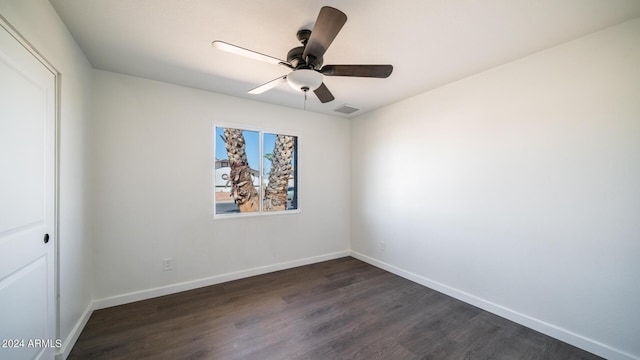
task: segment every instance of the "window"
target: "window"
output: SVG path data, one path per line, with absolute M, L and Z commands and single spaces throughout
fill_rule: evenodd
M 279 133 L 244 129 L 233 126 L 215 126 L 214 213 L 216 217 L 227 217 L 292 211 L 298 209 L 298 179 L 297 172 L 298 136 Z

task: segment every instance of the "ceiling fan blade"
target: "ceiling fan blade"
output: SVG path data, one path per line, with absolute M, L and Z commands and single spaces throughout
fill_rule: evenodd
M 285 65 L 290 66 L 286 61 L 260 53 L 218 40 L 212 41 L 212 46 L 220 50 L 253 59 L 270 63 L 277 65 Z
M 277 78 L 259 86 L 247 92 L 250 94 L 260 94 L 280 85 L 280 84 L 285 83 L 286 83 L 286 79 L 287 77 L 285 74 L 284 76 Z
M 335 98 L 323 82 L 314 92 L 321 102 L 322 103 L 326 103 L 331 101 L 335 99 Z
M 363 77 L 386 78 L 393 72 L 393 65 L 325 65 L 319 70 L 323 75 L 332 76 L 342 76 Z
M 321 58 L 346 22 L 347 16 L 339 10 L 328 6 L 321 7 L 321 9 L 314 26 L 303 53 L 303 59 L 307 59 L 309 55 L 317 58 Z

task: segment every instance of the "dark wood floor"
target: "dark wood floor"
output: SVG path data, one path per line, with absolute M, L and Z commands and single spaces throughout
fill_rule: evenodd
M 382 359 L 601 359 L 596 356 L 532 330 L 352 258 L 347 257 L 335 260 L 254 277 L 97 311 L 92 315 L 68 359 Z

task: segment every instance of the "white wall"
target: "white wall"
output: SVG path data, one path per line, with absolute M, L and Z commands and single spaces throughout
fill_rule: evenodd
M 60 216 L 59 236 L 60 336 L 63 342 L 63 351 L 69 352 L 81 328 L 83 317 L 91 302 L 91 248 L 86 229 L 87 195 L 87 156 L 86 135 L 88 124 L 91 87 L 91 67 L 51 5 L 47 0 L 30 0 L 24 1 L 0 0 L 0 12 L 62 75 L 60 134 Z
M 92 138 L 93 231 L 95 241 L 94 296 L 98 307 L 106 306 L 252 274 L 348 254 L 349 228 L 349 125 L 348 120 L 321 115 L 103 71 L 94 71 L 94 122 Z M 212 220 L 213 128 L 216 121 L 292 131 L 299 135 L 299 183 L 301 213 L 297 214 L 216 220 Z M 163 258 L 173 258 L 174 270 L 162 272 Z
M 640 358 L 640 144 L 640 18 L 409 99 L 355 119 L 351 125 L 351 247 L 357 256 L 480 306 L 610 358 Z M 386 242 L 386 250 L 379 249 L 379 241 Z M 395 190 L 387 190 L 390 181 Z M 427 66 L 424 71 L 438 71 Z

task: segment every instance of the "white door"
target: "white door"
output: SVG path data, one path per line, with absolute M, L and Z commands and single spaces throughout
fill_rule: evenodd
M 55 338 L 56 321 L 55 306 L 55 192 L 55 142 L 56 94 L 55 75 L 7 31 L 0 21 L 0 342 L 0 359 L 52 359 L 59 343 Z

